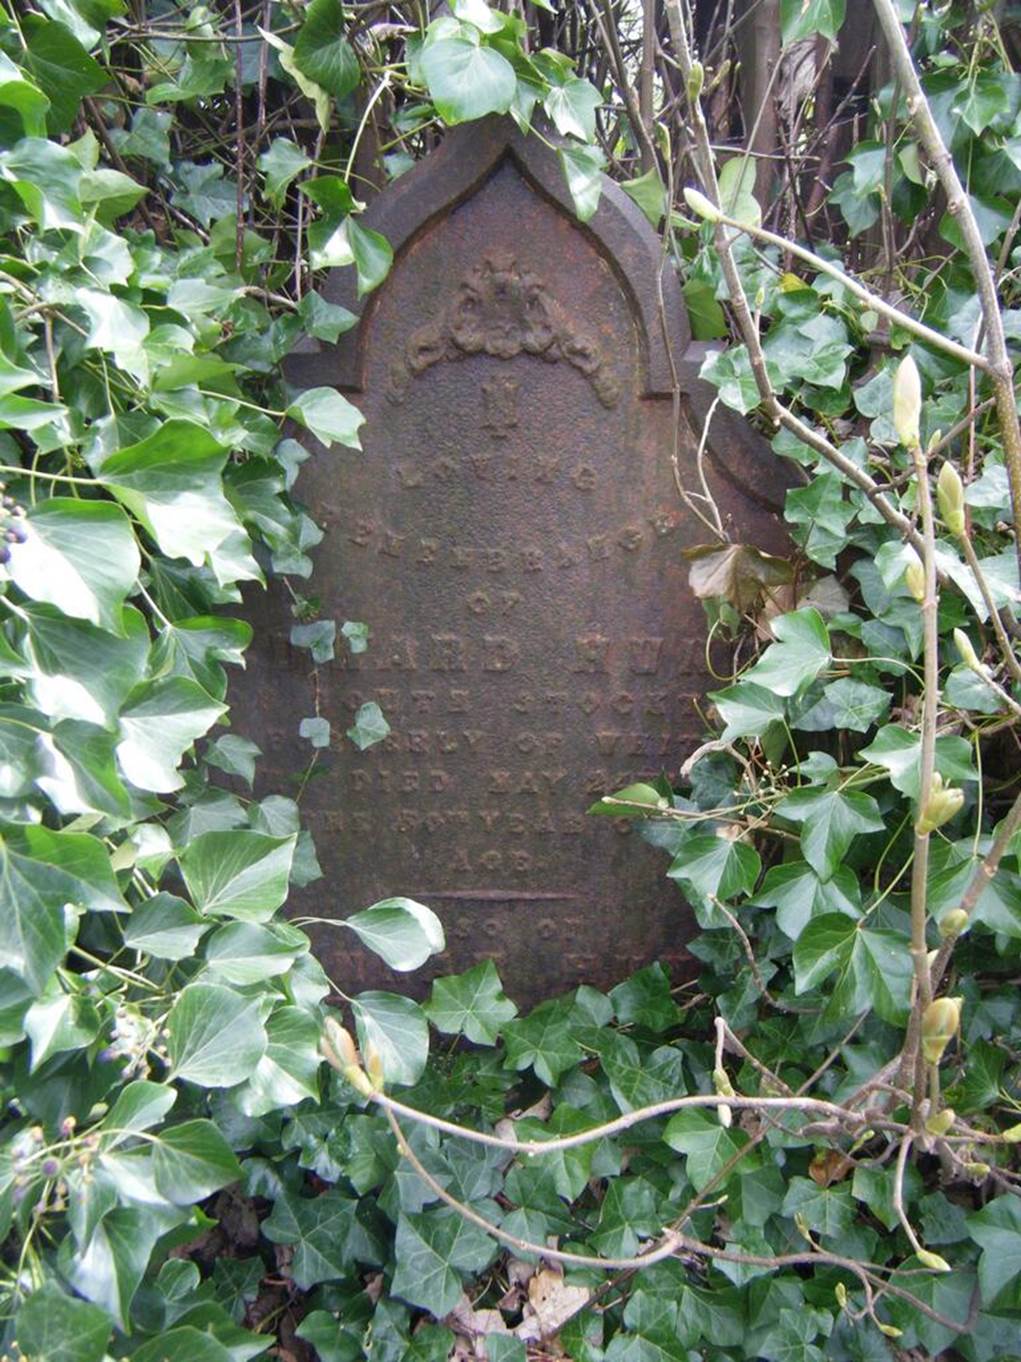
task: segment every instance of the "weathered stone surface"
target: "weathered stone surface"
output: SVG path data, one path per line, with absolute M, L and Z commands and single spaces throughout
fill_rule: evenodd
M 689 915 L 656 853 L 625 828 L 584 814 L 591 801 L 623 784 L 675 770 L 704 734 L 694 702 L 707 685 L 704 614 L 687 589 L 682 549 L 708 537 L 678 498 L 673 463 L 693 483 L 695 446 L 684 412 L 699 425 L 714 394 L 696 380 L 701 348 L 691 344 L 677 283 L 661 266 L 658 241 L 630 200 L 607 182 L 598 213 L 585 227 L 573 217 L 556 158 L 540 142 L 496 121 L 449 135 L 443 148 L 381 195 L 366 219 L 396 247 L 392 276 L 365 304 L 361 325 L 332 346 L 293 360 L 289 377 L 299 387 L 331 382 L 348 391 L 366 414 L 363 454 L 315 448 L 296 490 L 326 531 L 311 585 L 327 617 L 365 621 L 371 632 L 369 651 L 321 667 L 314 684 L 335 739 L 302 797 L 326 878 L 294 898 L 299 909 L 337 918 L 387 896 L 405 894 L 431 905 L 444 921 L 450 949 L 433 972 L 450 972 L 488 956 L 497 961 L 512 997 L 534 999 L 583 981 L 605 985 L 653 958 L 681 959 Z M 263 783 L 277 789 L 304 763 L 296 726 L 313 705 L 309 658 L 286 644 L 292 619 L 283 592 L 253 606 L 263 630 L 245 682 L 235 688 L 235 722 L 264 746 Z M 768 450 L 725 412 L 712 422 L 713 485 L 742 537 L 777 546 L 777 521 L 761 504 L 783 493 Z M 375 959 L 352 952 L 349 934 L 323 929 L 317 943 L 330 972 L 346 990 L 394 981 Z M 393 729 L 388 739 L 362 754 L 341 737 L 365 700 L 379 701 Z M 356 308 L 348 270 L 331 279 L 326 296 Z M 679 411 L 674 372 L 685 395 Z

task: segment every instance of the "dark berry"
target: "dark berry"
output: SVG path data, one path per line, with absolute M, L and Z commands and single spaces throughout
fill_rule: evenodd
M 60 1165 L 57 1159 L 50 1157 L 42 1161 L 41 1169 L 43 1176 L 47 1178 L 56 1177 L 60 1170 Z
M 15 524 L 8 533 L 8 537 L 12 542 L 23 543 L 27 541 L 27 530 L 22 526 Z
M 11 556 L 9 547 L 5 544 L 0 544 L 0 564 L 5 564 L 9 561 Z

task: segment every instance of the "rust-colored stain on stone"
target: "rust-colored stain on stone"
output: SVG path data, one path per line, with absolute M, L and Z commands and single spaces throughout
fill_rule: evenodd
M 327 617 L 365 621 L 371 631 L 368 651 L 319 668 L 319 704 L 335 735 L 302 799 L 326 877 L 292 897 L 300 911 L 339 918 L 388 896 L 407 895 L 430 905 L 444 922 L 449 948 L 429 973 L 451 972 L 492 957 L 513 998 L 532 1000 L 583 982 L 606 986 L 651 959 L 682 960 L 691 914 L 664 874 L 664 857 L 626 828 L 584 813 L 593 800 L 627 783 L 675 770 L 704 734 L 694 702 L 707 687 L 704 613 L 687 588 L 682 549 L 707 537 L 678 498 L 671 465 L 676 419 L 672 373 L 678 371 L 688 410 L 700 419 L 713 395 L 694 379 L 701 357 L 691 345 L 676 281 L 664 272 L 659 309 L 660 245 L 634 205 L 608 183 L 596 218 L 583 227 L 571 215 L 556 158 L 540 143 L 498 122 L 462 131 L 379 198 L 366 219 L 395 245 L 395 268 L 341 344 L 292 359 L 288 377 L 298 388 L 329 382 L 347 390 L 366 415 L 363 453 L 315 446 L 296 490 L 326 532 L 311 585 Z M 291 619 L 283 591 L 252 604 L 265 636 L 235 692 L 235 723 L 264 747 L 263 786 L 278 790 L 305 763 L 297 725 L 313 706 L 308 657 L 287 647 Z M 776 518 L 737 489 L 768 494 L 769 456 L 739 422 L 721 416 L 712 447 L 724 447 L 716 490 L 740 537 L 777 545 Z M 350 934 L 323 928 L 316 944 L 329 972 L 345 990 L 395 985 L 396 975 L 352 946 Z M 379 702 L 393 730 L 385 741 L 361 753 L 341 736 L 367 700 Z M 332 300 L 354 305 L 345 271 L 325 291 Z M 681 472 L 693 474 L 694 445 L 685 432 Z

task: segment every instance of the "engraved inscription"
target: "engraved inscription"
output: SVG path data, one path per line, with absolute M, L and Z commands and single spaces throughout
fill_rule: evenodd
M 344 915 L 403 894 L 430 905 L 443 921 L 449 949 L 423 971 L 398 979 L 339 931 L 318 931 L 315 948 L 345 993 L 370 988 L 424 991 L 429 978 L 493 958 L 514 1001 L 524 1005 L 586 981 L 605 988 L 639 965 L 680 955 L 689 920 L 662 858 L 626 821 L 586 816 L 594 800 L 626 784 L 673 775 L 705 734 L 693 698 L 706 690 L 706 621 L 688 586 L 683 548 L 703 533 L 678 497 L 674 473 L 697 474 L 691 433 L 677 424 L 669 356 L 687 362 L 678 288 L 643 220 L 609 183 L 596 216 L 582 227 L 570 209 L 557 160 L 537 138 L 516 138 L 480 162 L 478 149 L 505 135 L 490 121 L 447 134 L 432 164 L 411 171 L 369 207 L 368 219 L 395 243 L 394 268 L 363 306 L 360 323 L 317 357 L 314 376 L 296 359 L 289 375 L 298 389 L 337 379 L 364 413 L 363 455 L 340 458 L 315 448 L 301 471 L 297 494 L 329 531 L 316 553 L 312 583 L 324 618 L 365 621 L 369 648 L 317 668 L 311 694 L 307 654 L 290 648 L 291 601 L 271 588 L 271 641 L 241 685 L 240 730 L 267 742 L 262 791 L 295 791 L 296 726 L 313 701 L 335 736 L 300 795 L 326 878 L 293 894 L 294 909 L 315 916 Z M 386 738 L 362 752 L 343 738 L 360 706 L 377 701 L 391 726 Z M 722 487 L 719 504 L 727 524 L 754 538 L 731 492 Z M 433 164 L 450 177 L 450 198 L 438 199 Z M 329 282 L 326 294 L 341 303 L 340 283 Z

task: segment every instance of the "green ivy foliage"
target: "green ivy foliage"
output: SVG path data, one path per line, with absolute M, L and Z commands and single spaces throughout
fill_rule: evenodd
M 391 247 L 363 225 L 352 171 L 370 97 L 399 90 L 389 174 L 406 168 L 405 135 L 498 113 L 549 119 L 579 218 L 595 211 L 605 156 L 595 133 L 604 95 L 555 50 L 524 50 L 525 22 L 474 0 L 399 36 L 399 54 L 355 44 L 338 0 L 266 8 L 263 25 L 199 5 L 124 6 L 120 0 L 44 0 L 0 15 L 0 750 L 0 1084 L 0 1334 L 32 1362 L 246 1362 L 277 1346 L 320 1361 L 445 1359 L 464 1336 L 515 1362 L 545 1335 L 580 1362 L 690 1362 L 697 1358 L 864 1362 L 948 1353 L 976 1362 L 1016 1355 L 1021 1302 L 1021 1213 L 1016 1195 L 1021 845 L 1014 838 L 953 955 L 963 1031 L 942 1062 L 942 1097 L 960 1124 L 952 1145 L 918 1129 L 901 1176 L 892 1133 L 911 1113 L 897 1065 L 912 1004 L 907 889 L 919 798 L 922 619 L 907 576 L 913 556 L 858 487 L 784 432 L 773 445 L 796 473 L 785 514 L 798 550 L 787 564 L 741 544 L 709 543 L 693 555 L 692 580 L 718 637 L 735 640 L 735 671 L 710 698 L 716 723 L 683 788 L 631 786 L 593 812 L 639 818 L 700 932 L 691 946 L 699 977 L 681 986 L 653 965 L 604 994 L 587 987 L 519 1016 L 490 961 L 434 985 L 426 1005 L 378 991 L 348 1001 L 362 1056 L 410 1108 L 474 1129 L 543 1141 L 634 1116 L 644 1106 L 698 1099 L 542 1157 L 498 1149 L 402 1115 L 401 1129 L 429 1182 L 401 1154 L 381 1105 L 320 1062 L 319 1035 L 338 993 L 280 907 L 320 873 L 294 797 L 250 798 L 257 737 L 228 731 L 228 677 L 251 641 L 240 598 L 274 572 L 289 578 L 296 603 L 292 640 L 316 666 L 368 646 L 366 624 L 322 618 L 308 579 L 321 530 L 292 494 L 304 452 L 286 428 L 296 422 L 337 458 L 357 457 L 360 413 L 335 389 L 288 390 L 279 363 L 305 334 L 330 343 L 356 320 L 317 293 L 311 269 L 354 268 L 362 297 L 385 279 Z M 989 412 L 979 415 L 964 496 L 980 579 L 950 525 L 939 528 L 941 709 L 935 766 L 964 801 L 934 837 L 928 887 L 931 948 L 990 845 L 1009 801 L 1017 689 L 995 658 L 989 602 L 1009 616 L 1020 598 L 1007 476 Z M 839 282 L 740 240 L 735 246 L 776 392 L 915 517 L 916 490 L 893 424 L 894 369 L 908 346 L 923 375 L 925 442 L 973 406 L 966 370 L 894 327 L 885 334 Z M 923 6 L 915 35 L 933 108 L 970 180 L 988 248 L 1013 270 L 1018 97 L 991 27 L 960 57 L 950 14 Z M 857 237 L 886 209 L 909 223 L 934 197 L 912 132 L 856 146 L 832 199 Z M 723 335 L 729 298 L 710 230 L 673 214 L 655 169 L 624 185 L 654 223 L 666 222 L 698 336 Z M 898 281 L 930 325 L 970 345 L 978 323 L 973 280 L 948 219 L 939 264 Z M 398 897 L 360 910 L 345 927 L 396 970 L 414 970 L 443 946 L 440 924 L 425 906 Z M 634 1258 L 674 1226 L 691 1244 L 632 1275 L 569 1265 L 543 1320 L 534 1252 L 507 1249 L 435 1189 L 516 1241 L 609 1260 Z M 296 766 L 344 739 L 366 747 L 387 734 L 386 717 L 370 701 L 344 736 L 313 712 L 295 724 Z M 760 403 L 746 348 L 737 344 L 710 357 L 704 371 L 727 405 L 751 415 Z M 840 0 L 783 1 L 784 41 L 840 33 Z M 803 1093 L 844 1106 L 870 1085 L 854 1132 L 764 1103 Z M 726 209 L 743 222 L 758 213 L 743 166 L 721 174 Z M 218 132 L 240 109 L 249 135 L 234 148 Z

